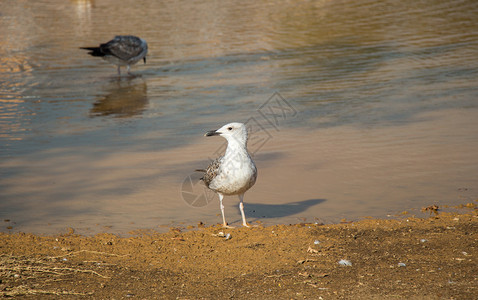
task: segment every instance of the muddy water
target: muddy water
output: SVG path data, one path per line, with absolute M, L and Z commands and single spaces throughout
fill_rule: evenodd
M 90 234 L 101 231 L 122 233 L 141 228 L 161 229 L 170 225 L 220 222 L 217 198 L 197 183 L 198 175 L 191 170 L 203 167 L 224 148 L 221 138 L 204 138 L 203 133 L 231 121 L 246 121 L 252 131 L 249 146 L 259 170 L 258 182 L 246 195 L 246 214 L 250 221 L 259 220 L 267 224 L 309 221 L 335 222 L 343 218 L 379 217 L 432 204 L 455 205 L 478 199 L 478 27 L 476 20 L 478 5 L 473 1 L 244 1 L 239 5 L 234 1 L 123 1 L 121 7 L 114 1 L 7 1 L 0 2 L 0 216 L 5 221 L 0 230 L 54 233 L 71 226 L 81 233 Z M 134 78 L 116 76 L 115 68 L 88 55 L 77 47 L 94 45 L 108 40 L 117 34 L 136 34 L 148 40 L 150 50 L 146 65 L 133 66 Z M 240 224 L 236 198 L 227 198 L 226 213 L 229 223 Z

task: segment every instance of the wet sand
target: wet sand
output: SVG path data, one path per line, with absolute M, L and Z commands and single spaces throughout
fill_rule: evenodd
M 443 112 L 420 114 L 413 123 L 386 127 L 363 127 L 347 126 L 313 129 L 268 129 L 272 137 L 262 141 L 260 132 L 251 138 L 248 148 L 254 155 L 259 174 L 255 186 L 248 191 L 245 197 L 246 218 L 252 222 L 259 220 L 267 225 L 309 222 L 338 223 L 341 219 L 356 220 L 370 216 L 378 218 L 434 203 L 440 205 L 455 205 L 477 199 L 477 156 L 478 140 L 470 137 L 477 136 L 478 123 L 475 110 L 447 110 Z M 219 207 L 216 194 L 209 192 L 199 180 L 200 174 L 193 171 L 206 165 L 223 151 L 224 139 L 203 137 L 204 129 L 198 131 L 197 138 L 187 141 L 187 145 L 163 151 L 140 148 L 166 132 L 159 131 L 153 135 L 142 136 L 142 141 L 112 151 L 102 148 L 66 147 L 39 152 L 28 159 L 14 158 L 0 162 L 0 166 L 5 170 L 31 170 L 30 172 L 16 171 L 0 179 L 3 199 L 0 205 L 0 218 L 12 220 L 12 230 L 42 234 L 53 234 L 72 226 L 78 234 L 91 235 L 102 232 L 120 234 L 131 230 L 148 228 L 160 231 L 179 224 L 193 225 L 201 221 L 208 225 L 219 223 Z M 241 223 L 237 197 L 225 197 L 226 219 L 235 226 Z M 205 201 L 193 203 L 186 196 L 205 196 Z M 190 175 L 193 186 L 184 185 Z M 436 120 L 440 120 L 440 126 L 436 127 Z
M 99 234 L 89 237 L 75 234 L 73 229 L 63 235 L 43 236 L 22 233 L 0 234 L 0 295 L 7 297 L 52 299 L 60 297 L 67 299 L 87 298 L 180 299 L 229 298 L 242 299 L 472 299 L 477 295 L 478 215 L 474 202 L 466 205 L 459 213 L 439 213 L 423 219 L 405 215 L 398 220 L 367 219 L 357 222 L 329 225 L 311 224 L 281 225 L 249 228 L 223 229 L 218 226 L 192 226 L 187 230 L 172 227 L 166 234 L 152 231 L 134 231 L 129 238 L 108 234 Z M 349 265 L 339 265 L 340 260 Z

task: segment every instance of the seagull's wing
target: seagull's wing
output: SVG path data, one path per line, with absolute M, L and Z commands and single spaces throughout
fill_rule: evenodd
M 141 54 L 143 50 L 143 44 L 140 38 L 133 36 L 116 36 L 114 39 L 104 44 L 101 44 L 100 47 L 101 51 L 107 55 L 111 55 L 117 57 L 122 60 L 126 61 Z
M 203 169 L 197 169 L 196 171 L 204 172 L 204 176 L 201 178 L 205 183 L 207 187 L 209 187 L 214 178 L 219 174 L 220 170 L 220 164 L 222 157 L 219 157 L 209 164 L 209 165 L 205 170 Z

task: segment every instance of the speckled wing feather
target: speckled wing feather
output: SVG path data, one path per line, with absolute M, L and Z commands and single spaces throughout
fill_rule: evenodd
M 209 186 L 212 181 L 219 173 L 220 162 L 223 157 L 219 157 L 209 164 L 209 165 L 205 170 L 203 169 L 197 170 L 195 171 L 200 171 L 205 173 L 201 180 L 203 180 L 207 187 L 209 187 Z
M 140 38 L 133 36 L 116 36 L 114 39 L 104 44 L 100 44 L 100 51 L 107 55 L 111 55 L 117 57 L 122 60 L 126 61 L 139 55 L 143 51 L 142 42 Z

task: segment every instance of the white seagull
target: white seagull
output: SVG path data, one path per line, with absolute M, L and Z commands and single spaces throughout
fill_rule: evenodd
M 216 192 L 219 197 L 223 223 L 223 227 L 230 228 L 225 220 L 223 200 L 224 196 L 234 195 L 238 195 L 240 201 L 239 207 L 242 217 L 243 226 L 250 227 L 245 218 L 243 199 L 245 192 L 251 188 L 255 183 L 257 176 L 257 169 L 247 150 L 247 141 L 248 137 L 247 130 L 244 124 L 240 123 L 230 123 L 217 130 L 209 131 L 204 136 L 222 136 L 227 140 L 228 145 L 224 155 L 214 160 L 205 170 L 201 169 L 197 170 L 205 173 L 202 179 L 208 188 Z
M 113 39 L 97 47 L 80 47 L 80 49 L 89 50 L 88 54 L 94 56 L 101 57 L 107 61 L 117 66 L 118 74 L 121 75 L 120 66 L 126 66 L 128 74 L 131 75 L 130 70 L 130 66 L 143 59 L 146 64 L 146 55 L 148 51 L 148 47 L 146 42 L 144 39 L 130 35 L 118 35 Z

